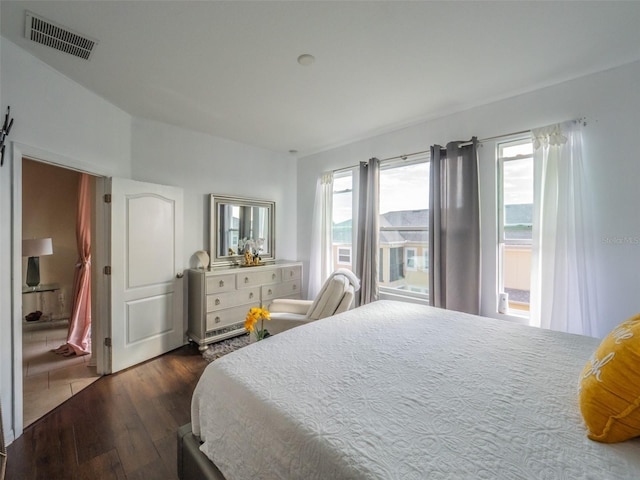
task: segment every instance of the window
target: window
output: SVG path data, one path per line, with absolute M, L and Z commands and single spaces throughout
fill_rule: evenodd
M 417 271 L 417 249 L 414 247 L 406 247 L 405 250 L 405 263 L 407 271 Z
M 349 265 L 349 267 L 352 263 L 351 258 L 351 251 L 352 251 L 351 247 L 338 247 L 337 252 L 337 263 L 341 265 Z
M 349 171 L 334 173 L 332 199 L 332 260 L 333 270 L 340 268 L 346 268 L 353 269 L 352 258 L 352 236 L 353 174 L 350 169 Z
M 389 252 L 390 256 L 389 267 L 389 282 L 392 284 L 404 278 L 403 265 L 403 249 L 400 247 L 394 247 L 396 248 L 391 248 Z M 403 287 L 405 285 L 400 285 Z
M 428 257 L 429 189 L 429 173 L 430 167 L 427 156 L 415 157 L 410 161 L 394 161 L 380 164 L 380 194 L 379 245 L 381 250 L 379 267 L 380 273 L 380 292 L 411 292 L 423 297 L 428 295 L 428 260 L 424 262 L 423 255 Z
M 413 159 L 388 162 L 382 162 L 380 170 L 379 238 L 378 273 L 380 291 L 395 292 L 410 296 L 426 297 L 428 293 L 428 237 L 429 169 L 428 156 L 414 157 Z M 334 172 L 332 202 L 332 250 L 334 270 L 338 268 L 354 268 L 352 247 L 353 235 L 354 179 L 357 177 L 356 169 Z
M 499 265 L 499 283 L 501 290 L 509 294 L 509 303 L 510 313 L 528 314 L 530 294 L 531 260 L 532 244 L 534 171 L 533 164 L 533 147 L 530 139 L 526 138 L 497 144 L 499 203 L 498 221 Z

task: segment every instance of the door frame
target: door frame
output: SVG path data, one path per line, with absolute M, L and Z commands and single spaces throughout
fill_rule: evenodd
M 101 374 L 108 373 L 107 353 L 104 344 L 105 333 L 109 325 L 108 310 L 96 309 L 105 303 L 104 295 L 108 293 L 108 283 L 98 271 L 100 266 L 109 255 L 109 240 L 105 236 L 106 209 L 103 202 L 98 200 L 104 191 L 106 178 L 113 175 L 110 169 L 99 168 L 94 165 L 28 145 L 12 142 L 11 169 L 12 186 L 11 225 L 11 281 L 12 353 L 12 425 L 9 441 L 16 439 L 23 434 L 23 383 L 22 336 L 22 198 L 22 161 L 23 157 L 40 162 L 93 175 L 96 179 L 96 192 L 94 228 L 95 233 L 92 276 L 92 283 L 97 287 L 92 292 L 92 318 L 99 320 L 92 323 L 92 355 L 96 362 L 97 372 Z

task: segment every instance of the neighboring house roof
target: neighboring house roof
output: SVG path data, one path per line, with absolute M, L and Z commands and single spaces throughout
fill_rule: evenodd
M 333 235 L 333 243 L 348 244 L 352 243 L 352 221 L 353 220 L 349 219 L 339 223 L 334 223 L 332 231 Z
M 533 222 L 533 204 L 510 204 L 505 206 L 505 225 L 527 225 L 531 226 Z M 531 241 L 532 237 L 532 231 L 530 227 L 529 229 L 515 230 L 509 230 L 507 238 L 512 241 L 523 240 Z
M 422 209 L 420 210 L 407 210 L 387 212 L 379 216 L 379 227 L 418 226 L 428 226 L 428 209 Z M 425 243 L 428 239 L 428 232 L 424 231 L 409 232 L 405 231 L 391 231 L 380 231 L 380 243 L 387 245 L 411 243 Z M 333 243 L 351 243 L 352 239 L 352 220 L 350 219 L 333 225 Z
M 389 226 L 395 227 L 400 226 L 424 226 L 429 224 L 429 209 L 420 209 L 418 210 L 409 210 L 391 211 L 380 215 L 380 226 L 384 221 Z
M 408 210 L 392 211 L 379 215 L 379 226 L 389 228 L 397 227 L 428 226 L 429 222 L 429 209 L 420 209 L 418 210 Z M 389 231 L 380 231 L 380 243 L 387 245 L 411 243 L 426 243 L 428 239 L 428 231 Z M 505 206 L 505 223 L 531 225 L 533 221 L 533 204 L 513 204 Z M 350 219 L 333 225 L 333 242 L 346 244 L 352 242 L 352 220 Z M 531 230 L 518 230 L 509 232 L 509 239 L 531 239 Z
M 505 206 L 505 224 L 533 224 L 533 204 L 510 204 Z

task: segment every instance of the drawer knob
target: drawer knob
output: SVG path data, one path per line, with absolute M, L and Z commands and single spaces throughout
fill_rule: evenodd
M 215 305 L 220 305 L 220 300 L 221 299 L 217 298 L 215 300 Z
M 293 271 L 290 271 L 290 277 L 292 277 L 294 273 Z
M 292 288 L 294 290 L 298 289 L 297 288 L 297 285 L 294 284 Z
M 219 316 L 217 316 L 216 318 L 215 316 L 214 323 L 216 323 L 217 324 L 221 322 L 221 320 Z
M 225 281 L 221 280 L 219 282 L 219 287 L 224 287 L 224 282 Z
M 249 283 L 249 278 L 247 277 L 244 278 L 244 283 Z
M 268 295 L 272 295 L 272 291 L 270 288 L 268 291 Z
M 252 292 L 250 292 L 249 297 L 251 299 L 253 299 L 254 295 L 254 293 Z
M 274 279 L 276 279 L 276 274 L 274 273 L 272 273 L 272 279 L 276 280 Z

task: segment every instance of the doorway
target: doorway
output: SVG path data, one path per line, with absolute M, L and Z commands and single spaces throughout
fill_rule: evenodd
M 12 357 L 13 439 L 22 435 L 24 421 L 23 374 L 22 350 L 23 338 L 22 284 L 26 282 L 21 247 L 22 238 L 23 182 L 22 159 L 26 158 L 55 167 L 86 173 L 93 176 L 95 189 L 92 208 L 93 223 L 91 262 L 91 345 L 98 375 L 109 374 L 181 346 L 184 341 L 182 238 L 183 193 L 181 188 L 159 185 L 113 177 L 111 172 L 100 167 L 26 145 L 13 143 L 11 156 L 12 194 L 11 264 L 12 276 L 11 300 L 13 321 L 12 344 L 15 355 Z M 150 216 L 148 206 L 170 214 L 159 215 L 160 222 L 152 222 L 162 233 L 150 235 L 146 229 Z M 142 289 L 150 296 L 144 300 L 130 298 L 131 289 L 137 292 L 140 281 L 153 288 Z M 157 248 L 156 237 L 165 239 L 169 235 L 170 252 Z M 114 368 L 114 358 L 119 362 Z M 124 281 L 133 279 L 139 282 Z
M 38 258 L 39 283 L 34 287 L 32 278 L 29 282 L 31 286 L 24 284 L 27 277 L 27 259 L 23 257 L 22 280 L 22 309 L 23 409 L 23 424 L 27 426 L 99 378 L 90 355 L 61 355 L 53 351 L 66 343 L 72 308 L 74 281 L 78 259 L 76 233 L 76 223 L 78 199 L 78 187 L 81 174 L 77 171 L 22 157 L 22 239 L 28 242 L 48 241 L 51 248 Z M 97 185 L 93 177 L 88 186 L 94 192 Z

